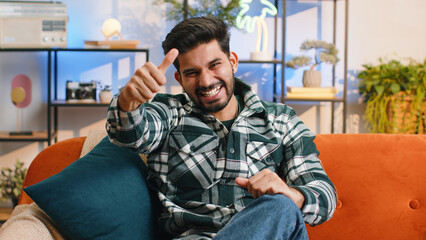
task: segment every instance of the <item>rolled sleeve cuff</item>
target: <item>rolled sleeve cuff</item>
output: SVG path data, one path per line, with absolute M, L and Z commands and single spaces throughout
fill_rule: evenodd
M 114 116 L 117 120 L 118 126 L 124 129 L 133 128 L 136 122 L 137 122 L 142 118 L 144 110 L 144 105 L 136 109 L 129 112 L 126 112 L 119 109 L 118 104 L 118 95 L 116 95 L 111 102 L 110 107 L 110 113 L 112 109 Z
M 307 187 L 301 186 L 290 186 L 294 188 L 295 188 L 301 192 L 304 196 L 305 199 L 304 204 L 301 210 L 305 222 L 310 225 L 313 226 L 321 223 L 326 220 L 323 216 L 320 215 L 320 209 L 318 200 L 319 194 L 315 192 L 311 189 Z

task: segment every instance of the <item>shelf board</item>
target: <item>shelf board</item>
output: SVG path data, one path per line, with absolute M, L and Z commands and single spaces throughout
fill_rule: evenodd
M 115 49 L 89 48 L 0 48 L 0 52 L 36 52 L 40 51 L 57 52 L 148 52 L 148 49 L 139 48 L 135 49 L 124 49 L 119 48 Z
M 58 49 L 54 49 L 55 52 L 148 52 L 148 49 L 137 48 L 135 49 L 128 49 L 122 48 L 124 49 L 119 48 L 115 49 L 114 47 L 113 49 L 107 48 L 66 48 L 60 49 L 60 48 Z
M 34 131 L 33 130 L 32 135 L 12 135 L 14 136 L 9 135 L 9 132 L 4 131 L 0 131 L 0 141 L 49 141 L 47 134 L 47 131 Z M 52 140 L 55 136 L 55 135 L 53 132 L 51 135 Z
M 30 52 L 47 51 L 51 51 L 54 49 L 50 48 L 0 48 L 0 52 Z
M 286 102 L 295 102 L 299 101 L 308 102 L 344 102 L 344 99 L 340 97 L 333 98 L 333 99 L 315 98 L 286 98 L 288 97 L 281 98 L 281 96 L 277 95 L 275 95 L 275 98 L 278 99 L 282 99 L 280 100 L 285 103 Z
M 4 222 L 8 220 L 10 217 L 12 213 L 13 209 L 14 208 L 0 208 L 0 222 Z
M 98 101 L 96 102 L 90 102 L 80 101 L 72 102 L 64 100 L 54 100 L 53 102 L 52 100 L 51 106 L 64 107 L 105 107 L 109 106 L 109 103 L 102 103 Z
M 282 60 L 276 59 L 264 61 L 258 61 L 243 59 L 244 60 L 239 60 L 239 63 L 252 63 L 256 64 L 265 63 L 283 64 L 284 62 Z

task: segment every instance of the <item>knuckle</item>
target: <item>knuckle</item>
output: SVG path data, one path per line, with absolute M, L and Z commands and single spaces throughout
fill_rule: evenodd
M 144 97 L 147 99 L 152 99 L 153 98 L 155 94 L 149 91 L 147 91 L 146 93 L 145 91 Z
M 154 69 L 157 67 L 151 62 L 146 62 L 144 66 L 148 68 L 149 69 Z
M 160 87 L 156 84 L 155 84 L 152 89 L 153 93 L 158 93 L 160 91 Z
M 157 79 L 158 83 L 162 85 L 166 83 L 166 77 L 164 76 L 162 76 Z
M 144 67 L 140 67 L 142 68 L 138 68 L 135 72 L 135 75 L 140 75 L 138 76 L 143 75 L 144 69 Z

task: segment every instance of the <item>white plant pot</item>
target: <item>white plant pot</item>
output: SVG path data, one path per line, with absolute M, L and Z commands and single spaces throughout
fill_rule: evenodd
M 303 76 L 303 86 L 306 87 L 320 87 L 321 85 L 321 73 L 320 71 L 310 70 L 305 70 Z
M 262 51 L 259 51 L 255 52 L 251 52 L 250 55 L 251 60 L 256 61 L 269 61 L 273 60 L 273 53 L 271 52 Z
M 102 90 L 99 95 L 100 102 L 103 103 L 110 103 L 111 99 L 112 99 L 113 95 L 112 91 Z

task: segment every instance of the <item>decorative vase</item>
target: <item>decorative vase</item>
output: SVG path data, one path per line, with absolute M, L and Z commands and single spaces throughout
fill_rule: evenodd
M 320 71 L 310 70 L 305 70 L 303 76 L 303 86 L 306 87 L 320 87 L 321 85 L 321 73 Z
M 112 91 L 108 85 L 107 87 L 106 87 L 100 92 L 99 97 L 101 103 L 110 103 L 111 99 L 112 99 L 113 95 Z

